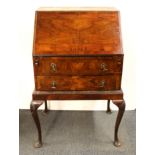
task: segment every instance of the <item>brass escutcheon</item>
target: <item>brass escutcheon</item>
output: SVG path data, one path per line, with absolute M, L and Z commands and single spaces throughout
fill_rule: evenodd
M 99 85 L 99 87 L 102 87 L 103 88 L 105 84 L 104 80 L 103 82 L 102 80 Z
M 35 67 L 36 66 L 40 65 L 39 64 L 39 60 L 38 59 L 34 60 Z
M 56 88 L 56 81 L 52 81 L 51 86 L 52 84 L 51 88 L 54 89 Z

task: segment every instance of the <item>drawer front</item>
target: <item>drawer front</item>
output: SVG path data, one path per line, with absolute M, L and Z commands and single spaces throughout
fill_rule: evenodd
M 72 90 L 112 90 L 116 89 L 116 84 L 113 76 L 112 76 L 106 75 L 108 76 L 36 76 L 35 78 L 36 90 Z
M 116 58 L 111 56 L 110 56 L 107 56 L 103 57 L 35 57 L 33 58 L 34 64 L 34 72 L 35 76 L 40 76 L 59 75 L 102 75 L 112 73 L 120 73 L 122 70 L 122 58 L 120 55 L 119 64 Z

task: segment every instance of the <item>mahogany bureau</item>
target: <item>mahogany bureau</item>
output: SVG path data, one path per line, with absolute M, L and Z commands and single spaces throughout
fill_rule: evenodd
M 120 146 L 120 142 L 118 138 L 118 130 L 125 108 L 125 104 L 121 87 L 121 83 L 123 62 L 123 55 L 121 37 L 120 26 L 119 11 L 112 8 L 41 8 L 36 11 L 34 32 L 33 51 L 33 63 L 34 69 L 35 89 L 32 95 L 32 101 L 30 107 L 34 121 L 36 125 L 38 133 L 38 140 L 35 144 L 35 147 L 41 147 L 42 143 L 41 128 L 39 118 L 37 112 L 38 107 L 44 103 L 45 105 L 45 112 L 47 112 L 47 100 L 107 100 L 107 112 L 111 113 L 110 106 L 110 99 L 119 109 L 114 132 L 114 146 Z

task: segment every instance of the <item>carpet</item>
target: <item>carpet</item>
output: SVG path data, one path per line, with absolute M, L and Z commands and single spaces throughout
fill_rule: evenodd
M 38 112 L 40 119 L 42 129 L 43 143 L 43 147 L 37 149 L 33 147 L 33 143 L 37 137 L 37 131 L 30 112 L 29 110 L 19 110 L 19 155 L 136 155 L 136 110 L 130 111 L 126 111 L 120 125 L 119 132 L 119 136 L 122 143 L 122 146 L 118 148 L 113 146 L 114 128 L 115 120 L 117 115 L 117 111 L 113 111 L 112 114 L 108 114 L 104 111 L 51 111 L 47 114 L 40 110 Z

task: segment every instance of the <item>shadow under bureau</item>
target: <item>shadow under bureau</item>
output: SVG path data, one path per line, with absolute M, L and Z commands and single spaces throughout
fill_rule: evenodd
M 107 112 L 110 113 L 110 99 L 119 109 L 115 125 L 114 138 L 114 146 L 120 146 L 120 142 L 118 138 L 118 130 L 125 108 L 125 104 L 121 87 L 121 83 L 123 62 L 123 55 L 121 39 L 119 16 L 119 11 L 112 8 L 41 8 L 36 11 L 34 32 L 33 51 L 33 63 L 34 69 L 35 89 L 32 95 L 32 101 L 30 107 L 34 121 L 36 125 L 38 133 L 38 140 L 35 144 L 35 147 L 42 147 L 42 141 L 41 128 L 37 110 L 41 104 L 45 103 L 45 112 L 47 112 L 47 100 L 107 100 Z

